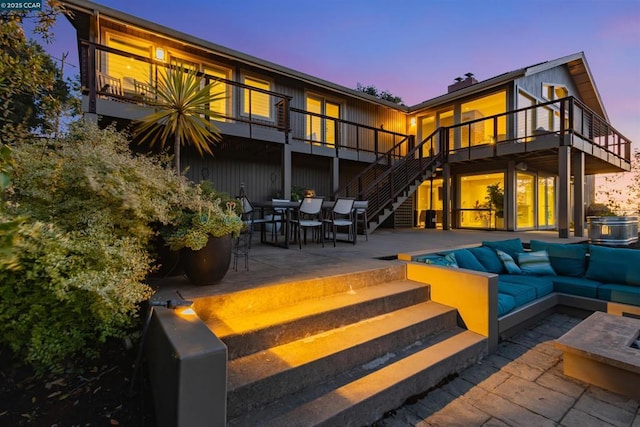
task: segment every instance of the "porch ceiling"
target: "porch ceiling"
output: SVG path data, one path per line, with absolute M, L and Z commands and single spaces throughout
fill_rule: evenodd
M 559 148 L 552 148 L 544 150 L 501 156 L 497 159 L 493 157 L 476 159 L 454 163 L 457 171 L 471 172 L 480 170 L 499 169 L 506 169 L 509 161 L 513 161 L 517 163 L 525 162 L 527 170 L 534 171 L 540 171 L 552 174 L 559 174 L 559 164 L 558 160 L 559 152 Z M 585 158 L 585 175 L 591 175 L 628 172 L 626 169 L 619 167 L 592 155 L 586 153 Z

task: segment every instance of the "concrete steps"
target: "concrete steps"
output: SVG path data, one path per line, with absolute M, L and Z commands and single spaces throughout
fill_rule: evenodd
M 261 308 L 257 310 L 255 296 L 245 295 L 227 296 L 223 310 L 209 310 L 209 316 L 203 319 L 209 327 L 228 347 L 229 360 L 227 368 L 227 414 L 229 425 L 238 426 L 272 425 L 276 426 L 345 425 L 365 425 L 378 419 L 386 412 L 399 406 L 408 398 L 432 387 L 448 376 L 461 370 L 486 354 L 486 338 L 457 327 L 457 310 L 429 301 L 429 285 L 406 280 L 388 269 L 283 285 L 274 296 L 280 304 L 270 306 L 260 299 Z M 274 290 L 261 289 L 268 294 Z

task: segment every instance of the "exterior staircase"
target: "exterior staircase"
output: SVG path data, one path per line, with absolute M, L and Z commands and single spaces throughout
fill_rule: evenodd
M 311 426 L 322 425 L 361 426 L 373 423 L 387 412 L 401 406 L 409 397 L 422 393 L 483 357 L 487 350 L 486 338 L 457 326 L 457 310 L 429 300 L 429 285 L 405 279 L 405 266 L 392 261 L 387 268 L 283 284 L 211 297 L 206 305 L 215 308 L 199 313 L 208 326 L 228 346 L 227 393 L 227 417 L 229 426 Z
M 413 137 L 402 140 L 386 153 L 380 156 L 366 168 L 334 193 L 333 197 L 353 197 L 359 200 L 367 200 L 369 204 L 367 214 L 369 221 L 367 225 L 367 232 L 371 233 L 379 226 L 403 203 L 414 194 L 421 183 L 430 178 L 443 163 L 446 144 L 446 132 L 439 128 L 416 145 Z

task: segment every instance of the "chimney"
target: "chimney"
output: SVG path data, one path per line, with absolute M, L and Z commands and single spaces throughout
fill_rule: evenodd
M 472 85 L 478 83 L 477 79 L 474 77 L 473 73 L 465 73 L 466 78 L 458 77 L 454 79 L 457 82 L 448 86 L 448 93 L 450 93 Z

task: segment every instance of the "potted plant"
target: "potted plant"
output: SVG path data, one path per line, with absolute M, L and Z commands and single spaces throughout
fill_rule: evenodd
M 194 285 L 216 284 L 224 277 L 230 264 L 233 240 L 245 225 L 239 216 L 240 210 L 240 205 L 226 194 L 216 192 L 207 184 L 197 186 L 193 186 L 186 191 L 182 206 L 177 211 L 175 221 L 171 226 L 165 229 L 164 237 L 171 250 L 180 251 L 184 273 Z
M 499 224 L 503 222 L 504 216 L 504 189 L 500 187 L 499 183 L 494 184 L 487 186 L 487 195 L 485 198 L 488 203 L 488 207 L 494 211 L 496 228 L 501 228 L 503 227 Z

